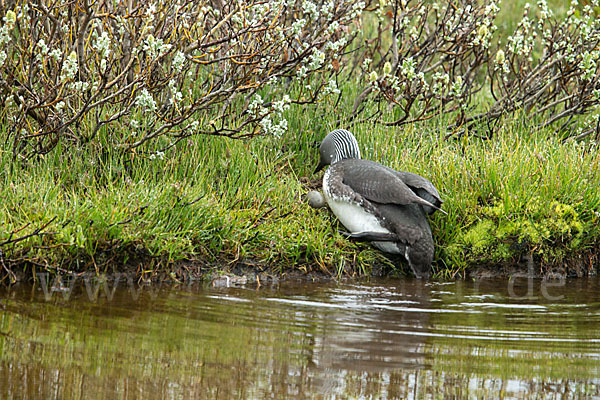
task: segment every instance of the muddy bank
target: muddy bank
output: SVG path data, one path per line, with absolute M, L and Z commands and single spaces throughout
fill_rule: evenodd
M 370 275 L 360 274 L 356 269 L 349 267 L 339 274 L 320 267 L 315 263 L 305 263 L 294 267 L 268 264 L 253 260 L 223 260 L 214 261 L 194 259 L 173 262 L 161 267 L 161 260 L 139 251 L 133 258 L 131 253 L 127 260 L 112 258 L 113 263 L 100 266 L 87 263 L 75 263 L 69 267 L 49 266 L 41 266 L 26 262 L 7 265 L 3 262 L 0 278 L 1 285 L 8 285 L 18 282 L 46 281 L 60 286 L 66 283 L 70 284 L 74 280 L 99 279 L 113 281 L 117 280 L 125 282 L 141 284 L 175 284 L 199 282 L 216 287 L 273 285 L 283 281 L 325 281 L 381 277 L 414 279 L 405 263 L 398 265 L 396 260 L 397 268 L 392 268 L 389 264 L 377 263 L 370 266 Z M 468 269 L 464 275 L 456 275 L 445 279 L 473 279 L 506 278 L 564 279 L 597 275 L 599 262 L 598 249 L 594 249 L 559 265 L 547 265 L 534 257 L 526 256 L 514 263 L 474 266 Z

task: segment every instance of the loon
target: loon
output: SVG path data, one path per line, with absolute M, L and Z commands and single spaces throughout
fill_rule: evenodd
M 323 177 L 323 191 L 325 200 L 331 210 L 350 233 L 343 233 L 350 239 L 369 241 L 375 247 L 386 253 L 404 256 L 416 277 L 425 280 L 430 277 L 434 251 L 433 239 L 427 216 L 437 211 L 445 213 L 441 208 L 442 201 L 437 190 L 430 181 L 414 173 L 398 171 L 372 161 L 361 159 L 358 143 L 352 133 L 343 129 L 335 129 L 326 136 L 319 147 L 320 160 L 315 173 L 330 164 Z

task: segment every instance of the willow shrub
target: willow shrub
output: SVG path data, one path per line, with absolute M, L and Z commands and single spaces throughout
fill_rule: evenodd
M 363 11 L 365 3 L 334 0 L 317 3 L 295 0 L 224 2 L 192 1 L 72 1 L 46 0 L 30 2 L 3 2 L 0 11 L 3 16 L 0 31 L 0 92 L 5 100 L 1 118 L 16 154 L 26 155 L 47 153 L 61 141 L 80 144 L 92 141 L 99 135 L 104 135 L 112 147 L 130 150 L 158 137 L 166 138 L 165 147 L 194 133 L 242 137 L 264 132 L 278 136 L 287 131 L 287 122 L 281 115 L 293 102 L 311 103 L 327 95 L 339 93 L 336 80 L 341 56 L 351 41 L 353 26 Z M 292 98 L 287 92 L 285 83 L 296 78 L 304 89 Z
M 371 28 L 363 30 L 366 45 L 357 52 L 353 67 L 362 73 L 364 89 L 355 101 L 353 117 L 383 124 L 397 126 L 425 121 L 442 114 L 449 114 L 454 119 L 446 126 L 448 135 L 476 130 L 481 135 L 492 138 L 502 119 L 515 117 L 523 112 L 536 121 L 537 129 L 551 126 L 562 137 L 582 138 L 599 133 L 598 105 L 600 101 L 600 23 L 597 0 L 579 3 L 574 0 L 562 15 L 555 15 L 545 0 L 538 0 L 533 7 L 525 3 L 520 18 L 517 14 L 508 21 L 497 20 L 502 7 L 512 7 L 497 1 L 471 2 L 466 0 L 447 2 L 409 0 L 392 2 L 381 0 L 370 19 Z M 360 115 L 369 100 L 380 104 L 376 112 Z M 516 23 L 514 28 L 498 27 L 508 22 Z

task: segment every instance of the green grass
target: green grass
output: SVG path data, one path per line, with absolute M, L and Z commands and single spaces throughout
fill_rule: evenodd
M 120 269 L 132 258 L 142 257 L 144 271 L 162 272 L 183 259 L 215 264 L 218 268 L 227 267 L 228 262 L 246 260 L 276 267 L 282 272 L 315 263 L 327 268 L 343 266 L 353 246 L 338 245 L 339 237 L 331 234 L 331 218 L 307 207 L 302 197 L 304 190 L 291 164 L 291 153 L 282 151 L 274 140 L 233 141 L 223 138 L 198 136 L 171 149 L 163 159 L 109 152 L 102 155 L 92 148 L 82 149 L 76 153 L 59 148 L 48 155 L 24 164 L 12 164 L 8 148 L 2 148 L 1 170 L 6 172 L 0 182 L 0 242 L 30 234 L 51 221 L 40 234 L 3 247 L 5 261 L 36 268 L 86 270 Z
M 110 146 L 58 149 L 45 156 L 15 164 L 8 144 L 0 147 L 0 198 L 0 243 L 44 229 L 37 235 L 2 247 L 5 264 L 34 272 L 42 270 L 104 271 L 134 269 L 140 274 L 170 272 L 180 264 L 210 266 L 218 272 L 241 262 L 257 263 L 281 273 L 297 270 L 323 270 L 332 275 L 369 273 L 372 264 L 390 263 L 368 245 L 350 243 L 337 234 L 338 224 L 328 211 L 310 209 L 303 196 L 321 175 L 313 176 L 317 153 L 315 144 L 349 112 L 348 106 L 324 102 L 312 108 L 288 110 L 290 132 L 282 139 L 264 137 L 245 141 L 203 136 L 190 138 L 167 151 L 164 158 L 110 151 Z M 545 132 L 534 132 L 525 121 L 508 121 L 496 131 L 494 140 L 483 140 L 470 135 L 446 140 L 435 131 L 437 120 L 428 128 L 421 126 L 389 128 L 367 124 L 351 125 L 366 157 L 398 169 L 419 173 L 432 181 L 441 192 L 448 216 L 437 214 L 430 220 L 437 247 L 434 268 L 438 277 L 459 277 L 478 265 L 510 265 L 531 253 L 543 268 L 557 266 L 586 254 L 599 242 L 598 215 L 600 200 L 599 154 L 588 144 L 564 143 Z M 149 154 L 161 144 L 157 143 L 144 150 Z

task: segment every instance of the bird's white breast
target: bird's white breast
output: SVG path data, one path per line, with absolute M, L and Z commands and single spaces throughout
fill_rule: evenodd
M 330 209 L 344 226 L 347 229 L 352 233 L 372 232 L 391 233 L 390 231 L 382 226 L 378 218 L 372 214 L 367 212 L 361 205 L 348 199 L 342 198 L 336 198 L 332 195 L 330 185 L 328 181 L 329 175 L 326 170 L 323 180 L 323 192 Z M 399 254 L 400 252 L 397 246 L 394 242 L 371 242 L 377 247 L 385 252 Z

